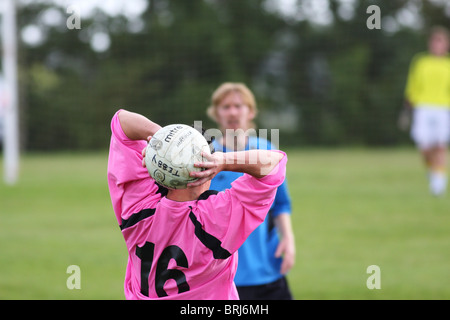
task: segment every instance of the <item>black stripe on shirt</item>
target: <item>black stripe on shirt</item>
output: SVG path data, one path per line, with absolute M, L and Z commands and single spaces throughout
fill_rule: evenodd
M 153 215 L 154 214 L 156 209 L 154 208 L 150 208 L 152 209 L 144 209 L 137 213 L 132 214 L 129 219 L 122 219 L 122 222 L 119 229 L 123 230 L 129 227 L 133 226 L 144 219 L 149 217 Z M 161 198 L 167 196 L 168 190 L 168 189 L 159 184 L 155 182 L 155 183 L 158 188 L 158 189 L 155 194 L 161 194 Z
M 213 252 L 213 257 L 216 259 L 226 259 L 231 256 L 231 253 L 222 247 L 221 246 L 221 241 L 216 238 L 212 235 L 206 232 L 202 227 L 201 223 L 197 219 L 193 212 L 191 206 L 191 211 L 189 215 L 190 218 L 195 227 L 195 234 L 200 241 L 209 249 Z
M 215 190 L 208 190 L 204 192 L 198 197 L 197 201 L 201 200 L 205 200 L 209 198 L 209 196 L 213 195 L 217 195 L 219 192 Z
M 127 228 L 131 227 L 143 220 L 155 214 L 156 208 L 151 208 L 153 209 L 144 209 L 137 213 L 132 214 L 128 219 L 122 219 L 122 222 L 119 229 L 123 230 Z

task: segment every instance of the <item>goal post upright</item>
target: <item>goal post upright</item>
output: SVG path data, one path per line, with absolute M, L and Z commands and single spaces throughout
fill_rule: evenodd
M 4 79 L 5 83 L 3 93 L 7 96 L 2 99 L 5 103 L 4 108 L 3 148 L 4 160 L 4 180 L 6 184 L 13 185 L 17 183 L 19 168 L 19 132 L 18 93 L 17 64 L 17 42 L 16 15 L 15 0 L 3 0 L 1 29 L 3 53 L 2 66 Z

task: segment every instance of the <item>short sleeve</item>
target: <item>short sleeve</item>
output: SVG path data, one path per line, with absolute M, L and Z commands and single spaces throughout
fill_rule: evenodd
M 259 179 L 253 177 L 247 174 L 245 174 L 233 182 L 231 188 L 210 197 L 206 200 L 199 202 L 197 207 L 204 227 L 208 230 L 214 230 L 214 236 L 218 238 L 222 243 L 222 247 L 231 253 L 235 252 L 243 243 L 250 234 L 255 229 L 262 223 L 274 200 L 278 186 L 282 184 L 285 178 L 287 157 L 283 152 L 279 151 L 285 155 L 269 174 Z
M 161 189 L 151 177 L 146 169 L 142 165 L 142 151 L 146 146 L 146 141 L 142 140 L 130 140 L 125 134 L 122 129 L 118 115 L 121 109 L 114 114 L 111 123 L 111 136 L 107 172 L 108 184 L 113 208 L 119 223 L 124 219 L 146 207 L 152 207 L 161 197 Z
M 289 214 L 291 214 L 291 201 L 288 190 L 287 184 L 287 180 L 285 178 L 285 181 L 278 187 L 274 202 L 272 208 L 272 213 L 274 217 L 275 217 L 282 213 Z

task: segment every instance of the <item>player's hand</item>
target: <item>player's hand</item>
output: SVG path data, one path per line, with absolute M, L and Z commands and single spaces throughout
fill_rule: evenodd
M 192 177 L 198 178 L 198 180 L 187 184 L 187 187 L 196 187 L 201 185 L 211 179 L 221 171 L 222 171 L 225 160 L 222 152 L 217 152 L 210 155 L 210 154 L 203 152 L 202 151 L 201 156 L 207 161 L 194 163 L 194 167 L 199 168 L 204 168 L 204 171 L 194 171 L 190 173 L 191 178 Z
M 282 263 L 281 266 L 280 273 L 284 275 L 285 274 L 294 266 L 295 260 L 295 245 L 294 240 L 289 238 L 290 237 L 282 237 L 282 238 L 277 248 L 275 253 L 275 257 L 280 258 L 278 257 L 283 257 Z
M 143 158 L 142 161 L 142 166 L 145 167 L 146 167 L 145 160 L 146 151 L 147 147 L 145 147 L 142 151 L 141 153 Z M 147 138 L 147 142 L 149 142 L 151 140 L 152 136 L 148 136 Z

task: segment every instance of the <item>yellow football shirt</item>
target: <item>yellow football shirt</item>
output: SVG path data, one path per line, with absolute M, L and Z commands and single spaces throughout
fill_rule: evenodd
M 416 55 L 412 61 L 409 72 L 407 82 L 405 94 L 407 99 L 410 101 L 413 106 L 422 105 L 430 105 L 438 107 L 450 108 L 450 56 L 439 57 L 424 53 L 421 53 Z

